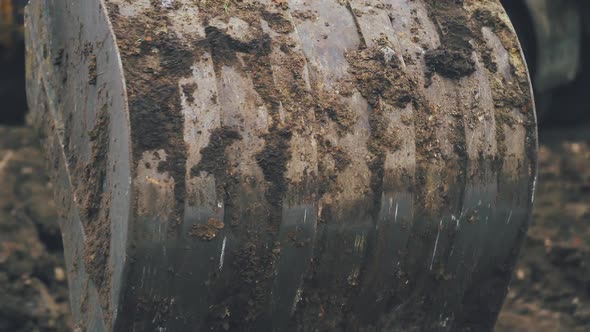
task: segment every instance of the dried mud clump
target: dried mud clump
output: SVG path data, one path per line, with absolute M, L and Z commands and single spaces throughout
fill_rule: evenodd
M 469 27 L 466 15 L 462 5 L 463 1 L 449 0 L 428 0 L 426 3 L 431 20 L 437 23 L 437 27 L 439 31 L 441 46 L 436 49 L 427 51 L 425 55 L 425 60 L 427 68 L 426 77 L 429 86 L 431 77 L 436 73 L 446 78 L 458 79 L 469 75 L 476 71 L 475 62 L 473 59 L 473 48 L 470 41 L 473 37 L 473 34 Z
M 218 28 L 213 26 L 207 26 L 205 29 L 206 37 L 200 40 L 195 43 L 197 50 L 202 52 L 203 49 L 210 50 L 217 73 L 223 65 L 236 65 L 238 61 L 237 53 L 254 54 L 261 57 L 269 54 L 271 47 L 271 41 L 269 36 L 265 35 L 260 38 L 255 38 L 250 41 L 246 42 L 234 38 Z
M 186 98 L 187 103 L 192 104 L 195 102 L 194 93 L 198 88 L 198 87 L 197 83 L 187 83 L 189 84 L 185 84 L 182 86 L 182 90 Z
M 190 235 L 194 237 L 197 237 L 203 240 L 210 241 L 214 239 L 217 235 L 219 231 L 225 228 L 225 224 L 221 220 L 213 218 L 209 218 L 206 224 L 193 225 Z
M 372 106 L 377 106 L 380 100 L 399 107 L 405 107 L 413 98 L 413 93 L 412 86 L 404 74 L 401 62 L 395 52 L 386 39 L 379 40 L 379 45 L 374 47 L 348 52 L 346 56 L 350 66 L 349 71 L 353 78 L 357 88 Z
M 485 9 L 479 8 L 474 11 L 472 16 L 473 20 L 478 23 L 482 26 L 490 27 L 494 32 L 500 31 L 498 30 L 509 29 L 505 22 L 502 21 L 498 16 L 493 14 L 492 11 Z
M 317 102 L 316 109 L 315 113 L 318 119 L 328 119 L 332 121 L 337 125 L 340 136 L 351 131 L 357 121 L 357 114 L 350 106 L 342 102 L 336 97 L 319 90 L 316 97 Z
M 310 10 L 300 11 L 302 10 L 296 10 L 292 12 L 292 16 L 297 19 L 304 20 L 314 20 L 318 19 L 318 13 Z
M 343 171 L 351 165 L 352 161 L 352 160 L 349 154 L 341 148 L 339 147 L 334 147 L 330 149 L 329 149 L 328 153 L 331 155 L 335 163 L 335 168 L 338 172 L 342 172 Z
M 294 31 L 294 27 L 292 23 L 281 14 L 279 13 L 271 13 L 267 11 L 263 11 L 262 14 L 263 19 L 266 21 L 273 30 L 279 33 L 290 33 Z
M 449 49 L 436 49 L 427 51 L 425 55 L 425 59 L 427 67 L 430 72 L 429 74 L 433 73 L 437 73 L 446 78 L 459 78 L 467 76 L 475 72 L 475 63 L 470 54 L 461 50 L 461 51 Z

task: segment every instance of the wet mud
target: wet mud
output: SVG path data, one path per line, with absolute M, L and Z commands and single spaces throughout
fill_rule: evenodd
M 467 76 L 475 72 L 476 68 L 473 58 L 473 48 L 470 42 L 474 36 L 469 26 L 465 11 L 463 8 L 463 1 L 447 0 L 439 1 L 433 0 L 431 1 L 426 1 L 430 17 L 437 26 L 439 33 L 441 45 L 439 48 L 426 51 L 425 56 L 425 62 L 428 69 L 426 74 L 427 78 L 427 84 L 434 72 L 446 78 L 457 79 Z

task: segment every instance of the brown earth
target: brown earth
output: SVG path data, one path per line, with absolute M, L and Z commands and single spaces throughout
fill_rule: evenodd
M 590 331 L 590 127 L 583 128 L 565 128 L 542 131 L 539 158 L 539 177 L 534 215 L 534 223 L 531 228 L 514 276 L 513 282 L 496 330 L 500 332 L 517 331 Z
M 71 330 L 67 288 L 66 273 L 61 243 L 61 236 L 57 223 L 56 207 L 52 199 L 51 186 L 45 173 L 45 164 L 37 144 L 37 139 L 28 128 L 0 128 L 0 331 L 53 331 L 57 332 Z

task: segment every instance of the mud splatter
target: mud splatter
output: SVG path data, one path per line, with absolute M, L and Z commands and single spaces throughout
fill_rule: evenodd
M 529 160 L 536 160 L 536 125 L 531 90 L 524 60 L 520 58 L 521 50 L 517 40 L 513 37 L 514 31 L 500 16 L 499 8 L 494 9 L 494 6 L 486 6 L 477 2 L 469 1 L 469 9 L 471 17 L 472 30 L 474 34 L 474 42 L 479 51 L 483 56 L 483 61 L 493 78 L 490 82 L 495 109 L 496 135 L 498 146 L 498 160 L 497 167 L 501 167 L 503 161 L 506 157 L 507 152 L 505 126 L 514 127 L 517 123 L 512 114 L 513 109 L 519 110 L 526 118 L 524 125 L 526 129 L 526 152 Z M 511 70 L 511 74 L 514 79 L 514 82 L 507 82 L 505 78 L 498 73 L 492 57 L 492 66 L 487 65 L 486 54 L 492 54 L 481 31 L 484 27 L 491 29 L 496 35 L 511 57 L 509 63 Z M 529 165 L 531 174 L 537 172 L 534 163 Z
M 88 84 L 93 86 L 97 84 L 98 75 L 97 68 L 97 62 L 96 55 L 91 55 L 89 60 L 88 71 Z
M 211 132 L 209 143 L 206 147 L 201 150 L 201 161 L 191 169 L 191 176 L 195 177 L 200 175 L 201 171 L 214 176 L 216 180 L 217 192 L 218 197 L 223 197 L 225 202 L 226 209 L 230 210 L 233 206 L 235 198 L 233 196 L 234 190 L 231 190 L 236 181 L 230 174 L 228 160 L 226 154 L 226 150 L 233 142 L 243 139 L 236 129 L 228 127 L 222 127 L 216 129 Z
M 259 153 L 256 156 L 257 161 L 263 171 L 265 179 L 271 184 L 270 189 L 267 190 L 266 197 L 269 203 L 278 211 L 282 211 L 282 205 L 283 197 L 287 190 L 287 182 L 284 175 L 287 169 L 287 163 L 291 157 L 289 149 L 292 132 L 288 129 L 279 129 L 265 136 L 266 144 L 265 148 Z M 281 219 L 281 214 L 274 216 L 279 223 Z
M 191 104 L 195 102 L 194 93 L 198 88 L 198 87 L 197 83 L 191 83 L 185 84 L 182 86 L 182 90 L 187 102 L 187 103 Z
M 322 91 L 317 91 L 315 100 L 318 101 L 315 108 L 316 117 L 322 121 L 327 117 L 337 125 L 341 136 L 350 133 L 357 121 L 357 114 L 350 106 L 342 102 L 340 98 L 331 94 L 325 93 Z
M 385 37 L 377 41 L 378 46 L 347 52 L 346 57 L 351 67 L 349 71 L 354 79 L 357 88 L 361 93 L 373 107 L 377 106 L 380 100 L 396 106 L 402 108 L 414 99 L 415 92 L 412 88 L 412 85 L 403 71 L 402 64 L 390 43 Z
M 217 235 L 220 230 L 224 229 L 225 225 L 222 221 L 215 218 L 209 218 L 206 224 L 202 224 L 194 225 L 190 233 L 190 236 L 197 237 L 203 240 L 210 241 L 214 239 Z
M 175 35 L 161 30 L 169 24 L 166 12 L 155 7 L 147 11 L 140 21 L 118 18 L 112 22 L 118 39 L 127 82 L 131 123 L 134 160 L 137 164 L 144 151 L 163 149 L 168 158 L 157 166 L 160 172 L 168 172 L 175 182 L 174 188 L 175 202 L 174 214 L 171 218 L 172 231 L 183 216 L 186 186 L 186 158 L 187 150 L 183 135 L 184 127 L 184 118 L 182 114 L 181 95 L 178 80 L 191 75 L 191 67 L 196 56 L 193 50 Z M 151 65 L 148 59 L 157 53 L 158 66 Z
M 229 127 L 222 127 L 212 131 L 211 134 L 208 146 L 202 149 L 201 152 L 202 158 L 198 165 L 194 166 L 191 171 L 191 176 L 197 176 L 203 171 L 213 175 L 222 181 L 226 176 L 228 164 L 227 156 L 225 155 L 225 151 L 234 141 L 242 139 L 242 138 L 238 131 Z
M 476 70 L 473 58 L 473 48 L 469 41 L 474 37 L 468 25 L 466 14 L 462 6 L 462 1 L 450 0 L 427 0 L 426 3 L 429 15 L 431 19 L 435 24 L 439 32 L 441 46 L 435 50 L 426 50 L 425 59 L 427 68 L 426 75 L 428 86 L 433 75 L 437 73 L 446 78 L 457 79 L 470 75 Z
M 475 63 L 466 52 L 449 49 L 442 49 L 430 50 L 425 53 L 425 60 L 429 70 L 428 75 L 432 75 L 432 73 L 437 73 L 446 78 L 459 78 L 467 76 L 475 72 Z
M 210 50 L 216 70 L 218 73 L 222 65 L 231 65 L 237 63 L 237 53 L 254 54 L 258 56 L 264 56 L 269 54 L 271 48 L 270 43 L 271 41 L 269 36 L 267 35 L 260 38 L 255 38 L 249 42 L 240 41 L 230 36 L 216 27 L 208 26 L 205 28 L 206 38 L 195 43 L 197 50 Z
M 294 31 L 294 26 L 291 21 L 287 19 L 280 13 L 273 13 L 266 11 L 262 11 L 262 17 L 269 25 L 273 30 L 279 33 L 284 33 L 282 34 L 290 33 Z
M 111 273 L 108 262 L 110 254 L 111 232 L 111 226 L 109 213 L 110 203 L 105 192 L 110 132 L 110 119 L 106 105 L 98 113 L 95 126 L 89 133 L 90 142 L 92 147 L 90 159 L 84 170 L 75 195 L 82 198 L 81 218 L 84 224 L 85 242 L 83 257 L 89 277 L 95 284 L 99 292 L 99 298 L 104 309 L 108 312 L 110 307 L 110 291 Z
M 404 108 L 416 99 L 415 83 L 410 80 L 403 70 L 401 61 L 386 38 L 379 39 L 376 46 L 348 52 L 346 57 L 350 65 L 350 71 L 356 87 L 371 105 L 371 111 L 369 119 L 371 127 L 371 132 L 367 147 L 371 155 L 368 162 L 371 173 L 371 186 L 375 201 L 374 213 L 378 213 L 380 198 L 383 186 L 385 160 L 388 153 L 394 152 L 400 148 L 400 141 L 395 132 L 391 130 L 390 121 L 385 114 L 388 110 L 386 104 L 400 108 Z

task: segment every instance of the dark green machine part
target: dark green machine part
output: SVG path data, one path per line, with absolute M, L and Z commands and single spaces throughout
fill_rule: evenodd
M 207 1 L 47 0 L 30 3 L 26 12 L 28 97 L 33 119 L 44 138 L 59 204 L 75 325 L 88 331 L 492 331 L 528 226 L 536 176 L 537 137 L 534 108 L 526 65 L 511 24 L 498 1 L 371 0 Z
M 26 109 L 26 103 L 24 73 L 24 29 L 23 19 L 26 0 L 0 0 L 0 100 L 2 100 L 2 105 L 0 108 L 0 124 L 15 124 L 24 122 L 24 116 Z

